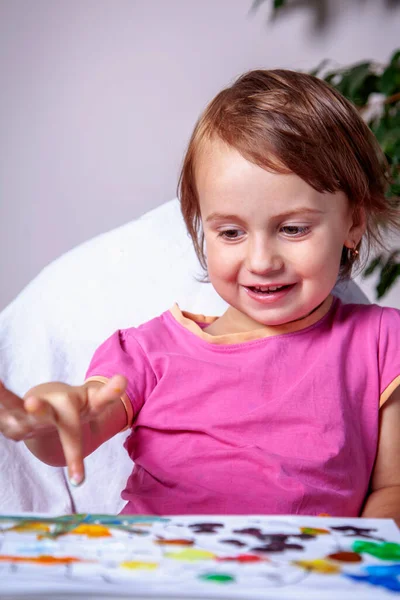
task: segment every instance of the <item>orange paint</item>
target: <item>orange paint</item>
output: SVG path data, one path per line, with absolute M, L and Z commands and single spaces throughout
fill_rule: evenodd
M 167 545 L 165 546 L 172 545 L 176 545 L 191 546 L 195 543 L 194 542 L 193 540 L 181 539 L 168 539 L 160 538 L 154 541 L 154 543 L 158 545 Z
M 300 529 L 302 533 L 313 535 L 319 535 L 330 534 L 331 532 L 329 530 L 325 529 L 309 527 L 301 527 Z
M 101 525 L 95 524 L 94 525 L 88 524 L 81 524 L 74 529 L 69 532 L 69 534 L 78 535 L 85 535 L 92 538 L 103 537 L 112 537 L 109 528 Z
M 83 560 L 73 557 L 62 557 L 58 558 L 51 556 L 47 555 L 43 555 L 36 557 L 25 557 L 5 555 L 0 555 L 0 561 L 4 562 L 25 563 L 36 563 L 49 565 L 60 564 L 67 564 L 83 562 L 93 562 Z

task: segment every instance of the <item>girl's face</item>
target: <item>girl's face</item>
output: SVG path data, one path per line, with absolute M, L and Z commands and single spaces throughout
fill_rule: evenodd
M 343 246 L 354 247 L 359 241 L 364 230 L 363 224 L 355 225 L 347 197 L 342 193 L 319 193 L 295 174 L 279 174 L 268 171 L 246 160 L 239 152 L 216 139 L 201 152 L 196 171 L 196 180 L 205 239 L 209 279 L 216 291 L 230 306 L 230 317 L 246 329 L 254 329 L 261 325 L 277 326 L 301 319 L 309 314 L 328 297 L 337 280 Z

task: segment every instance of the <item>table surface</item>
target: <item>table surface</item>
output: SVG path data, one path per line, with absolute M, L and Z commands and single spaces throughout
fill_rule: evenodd
M 192 515 L 170 517 L 95 515 L 76 515 L 59 517 L 27 514 L 18 516 L 0 515 L 3 523 L 0 540 L 0 600 L 107 600 L 179 600 L 247 600 L 251 597 L 261 600 L 378 600 L 397 595 L 372 582 L 349 583 L 348 575 L 365 576 L 364 566 L 373 569 L 371 577 L 379 570 L 392 570 L 387 577 L 400 577 L 398 554 L 400 547 L 400 534 L 393 521 L 327 517 L 247 515 L 228 516 Z M 337 571 L 318 571 L 313 562 L 327 563 L 324 558 L 336 560 L 337 550 L 363 558 L 345 566 L 333 564 Z M 159 571 L 143 571 L 144 575 L 131 574 L 114 577 L 114 567 L 153 568 L 155 563 Z M 371 558 L 370 547 L 381 552 L 381 543 L 388 554 Z M 223 585 L 215 577 L 230 576 L 231 585 Z M 42 563 L 39 569 L 30 563 L 35 560 Z M 353 549 L 352 544 L 355 538 L 360 546 Z M 256 558 L 249 565 L 245 557 Z M 180 559 L 188 567 L 181 570 Z M 214 588 L 209 590 L 210 580 Z M 60 573 L 61 562 L 64 570 Z

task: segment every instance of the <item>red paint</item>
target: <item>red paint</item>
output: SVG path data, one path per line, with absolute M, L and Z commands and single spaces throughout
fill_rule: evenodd
M 252 554 L 241 554 L 243 555 L 239 555 L 230 557 L 220 557 L 216 560 L 222 562 L 229 561 L 233 561 L 241 563 L 250 563 L 264 561 L 266 559 Z

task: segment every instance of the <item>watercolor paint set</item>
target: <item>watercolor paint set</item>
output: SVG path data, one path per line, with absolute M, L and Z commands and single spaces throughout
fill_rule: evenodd
M 400 533 L 393 521 L 384 519 L 377 520 L 302 516 L 186 516 L 161 517 L 147 516 L 75 515 L 58 517 L 25 514 L 17 516 L 0 514 L 0 598 L 56 596 L 71 597 L 147 598 L 272 599 L 343 600 L 392 598 L 400 593 Z

